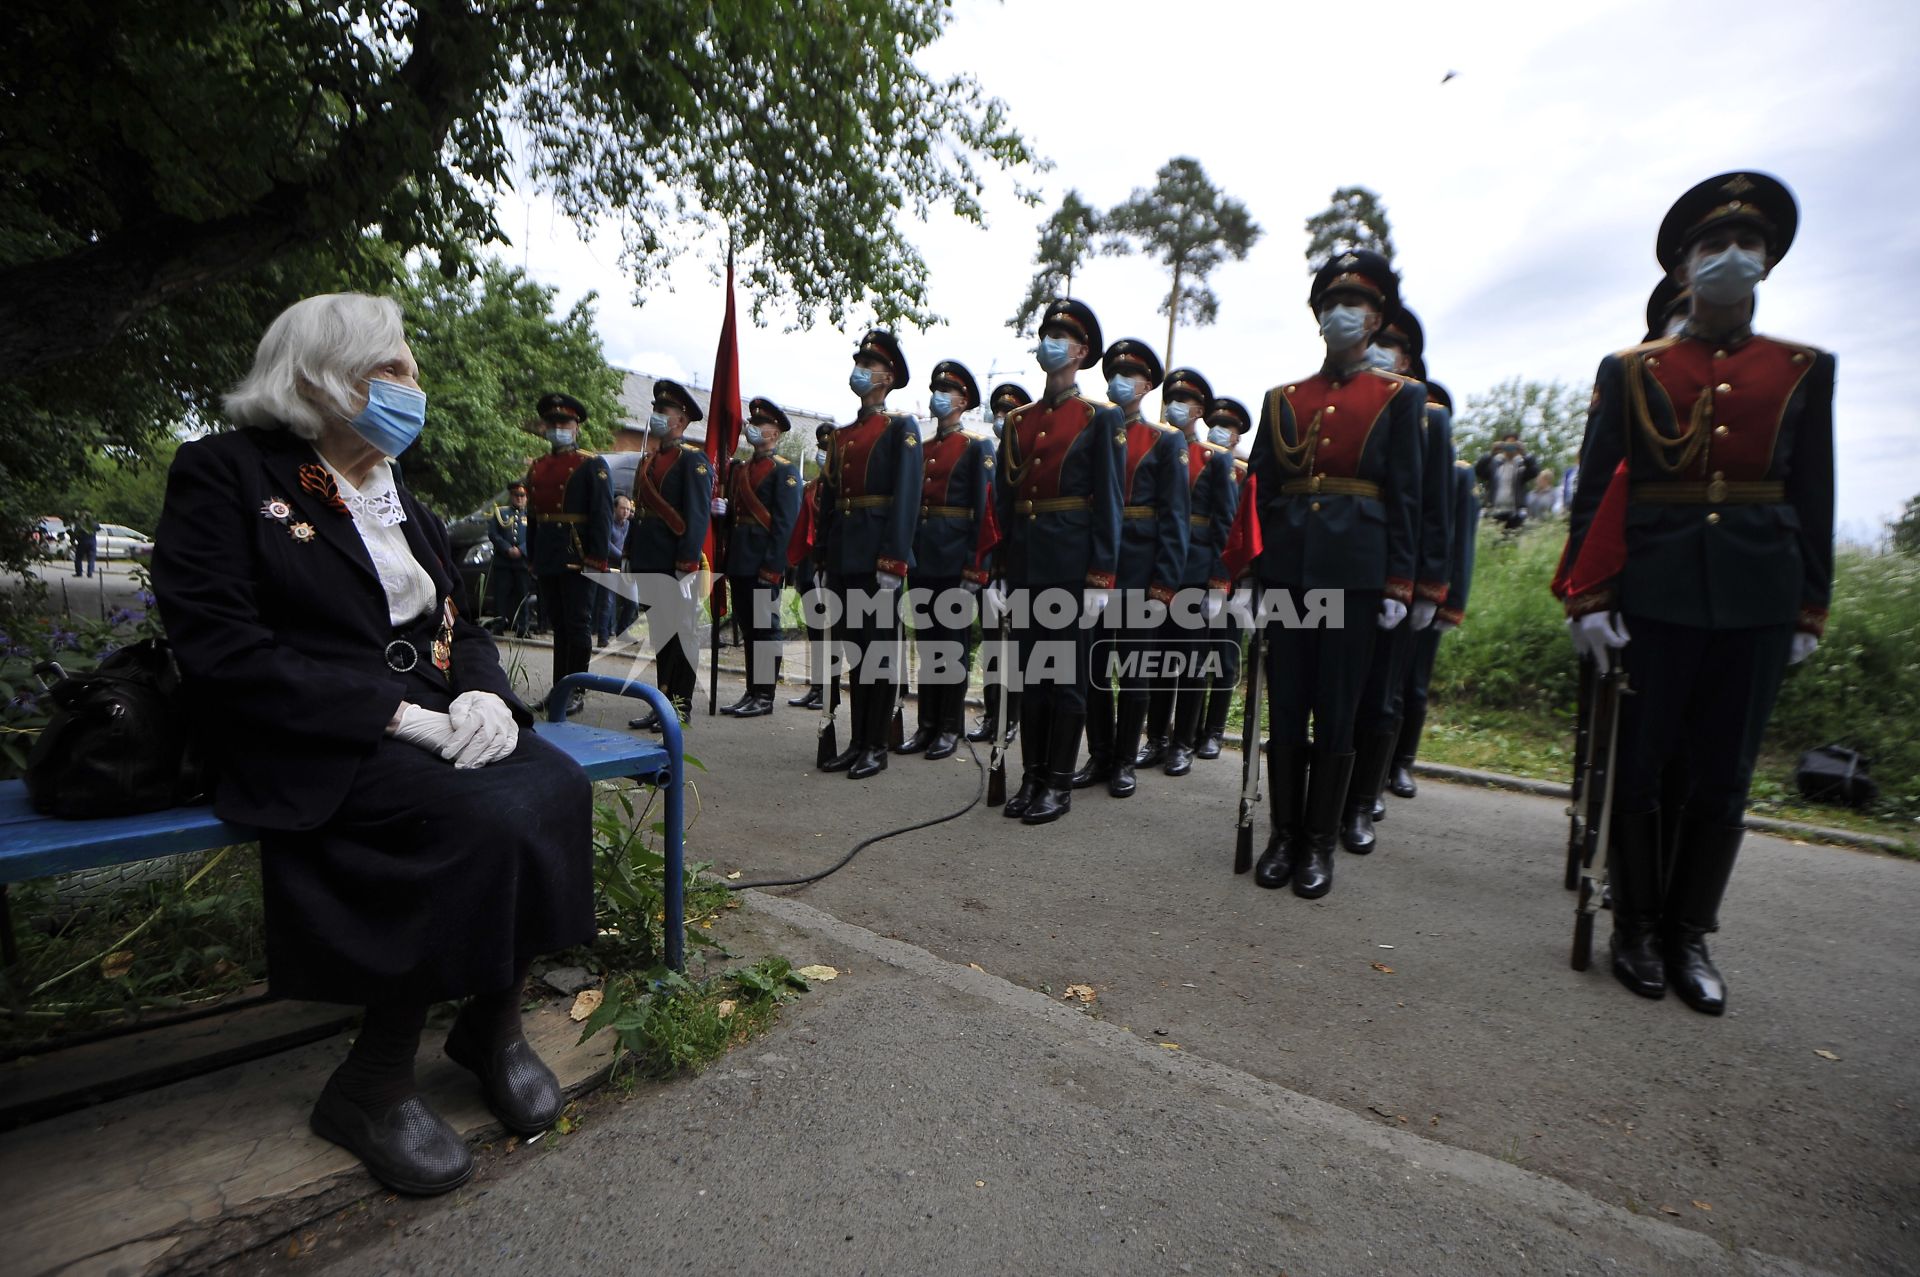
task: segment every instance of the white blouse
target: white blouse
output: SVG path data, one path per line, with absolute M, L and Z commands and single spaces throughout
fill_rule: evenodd
M 397 626 L 413 621 L 439 605 L 432 578 L 416 560 L 402 526 L 407 517 L 394 483 L 389 462 L 383 459 L 376 464 L 362 487 L 355 488 L 341 472 L 320 458 L 335 481 L 375 569 L 387 599 L 391 624 Z

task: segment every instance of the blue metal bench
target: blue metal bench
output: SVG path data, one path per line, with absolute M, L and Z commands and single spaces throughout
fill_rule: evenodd
M 548 722 L 535 724 L 535 732 L 579 763 L 590 779 L 634 778 L 664 789 L 664 947 L 668 966 L 684 971 L 684 762 L 680 722 L 666 697 L 651 686 L 594 674 L 574 674 L 563 679 L 548 699 Z M 206 806 L 174 808 L 140 815 L 92 820 L 62 820 L 34 812 L 23 781 L 0 782 L 0 936 L 9 965 L 16 959 L 12 932 L 4 913 L 7 884 L 46 876 L 255 841 L 259 832 L 221 820 Z M 565 722 L 565 704 L 573 687 L 646 699 L 665 724 L 662 741 L 657 743 L 625 733 Z

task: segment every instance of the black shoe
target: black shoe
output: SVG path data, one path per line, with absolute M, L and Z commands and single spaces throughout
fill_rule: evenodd
M 894 752 L 902 754 L 915 754 L 925 752 L 934 739 L 935 733 L 929 725 L 921 723 L 911 735 L 894 748 Z
M 1672 988 L 1690 1008 L 1708 1015 L 1721 1015 L 1725 1012 L 1727 990 L 1724 980 L 1710 959 L 1703 932 L 1680 930 L 1669 933 L 1665 946 L 1665 973 Z
M 997 729 L 997 722 L 993 714 L 989 713 L 982 717 L 978 724 L 966 732 L 966 739 L 975 742 L 987 742 L 994 739 Z
M 1165 737 L 1149 737 L 1135 755 L 1135 763 L 1137 767 L 1148 768 L 1161 765 L 1167 756 L 1170 741 Z
M 1175 740 L 1169 751 L 1164 768 L 1165 774 L 1171 777 L 1181 777 L 1190 773 L 1195 756 L 1194 750 Z
M 1374 849 L 1377 839 L 1374 828 L 1370 798 L 1365 798 L 1349 805 L 1342 819 L 1339 836 L 1340 843 L 1350 852 L 1360 855 L 1368 854 Z
M 787 703 L 792 707 L 818 711 L 823 708 L 823 690 L 818 686 L 810 686 L 807 692 L 801 696 L 789 699 Z
M 1611 896 L 1613 926 L 1610 944 L 1612 971 L 1618 981 L 1640 996 L 1659 1000 L 1666 992 L 1665 958 L 1658 943 L 1663 881 L 1660 857 L 1662 813 L 1657 809 L 1640 812 L 1615 812 L 1611 827 L 1611 845 L 1607 850 L 1607 886 Z
M 1037 777 L 1030 774 L 1024 776 L 1018 789 L 1003 805 L 1002 812 L 1003 816 L 1014 818 L 1023 818 L 1033 802 L 1040 794 L 1042 787 Z
M 851 743 L 842 751 L 818 769 L 824 772 L 838 772 L 850 770 L 866 754 L 866 746 L 861 742 L 851 742 Z
M 1416 796 L 1417 786 L 1411 770 L 1412 759 L 1395 759 L 1387 784 L 1387 791 L 1397 798 L 1411 799 Z
M 718 712 L 725 716 L 732 716 L 754 703 L 757 698 L 753 689 L 750 687 L 745 690 L 737 701 L 729 705 L 721 707 Z
M 1255 869 L 1255 881 L 1261 888 L 1274 889 L 1287 885 L 1294 873 L 1297 859 L 1305 845 L 1305 836 L 1301 826 L 1304 814 L 1305 785 L 1310 751 L 1304 746 L 1286 747 L 1277 745 L 1267 750 L 1269 816 L 1271 829 L 1269 839 Z
M 649 711 L 647 715 L 629 720 L 628 727 L 632 730 L 655 732 L 662 730 L 662 724 L 657 711 Z
M 1351 752 L 1329 758 L 1323 753 L 1316 752 L 1308 775 L 1305 808 L 1305 862 L 1297 866 L 1291 883 L 1295 896 L 1311 899 L 1322 897 L 1330 891 L 1333 861 L 1336 851 L 1341 808 L 1353 772 L 1355 755 Z
M 1137 788 L 1134 766 L 1120 762 L 1114 767 L 1107 785 L 1109 795 L 1116 798 L 1131 797 Z
M 958 737 L 953 732 L 943 731 L 936 735 L 926 751 L 925 758 L 930 761 L 938 761 L 951 756 L 957 751 Z
M 1089 788 L 1095 785 L 1110 782 L 1114 774 L 1114 767 L 1111 759 L 1090 756 L 1084 766 L 1071 774 L 1068 787 L 1075 789 Z
M 553 1073 L 524 1038 L 518 1038 L 493 1052 L 486 1052 L 465 1033 L 458 1019 L 443 1048 L 450 1059 L 477 1075 L 489 1108 L 508 1130 L 525 1138 L 546 1130 L 559 1116 L 564 1105 L 564 1095 Z
M 1053 774 L 1046 777 L 1046 783 L 1021 816 L 1022 824 L 1037 825 L 1053 822 L 1070 811 L 1072 787 L 1067 783 L 1070 778 L 1064 775 Z
M 1209 732 L 1203 738 L 1194 751 L 1194 755 L 1197 759 L 1208 760 L 1218 759 L 1223 749 L 1223 738 L 1221 734 Z
M 1386 820 L 1387 809 L 1383 796 L 1375 796 L 1371 812 L 1371 819 L 1376 823 Z
M 773 700 L 771 694 L 761 694 L 733 712 L 733 716 L 744 719 L 771 715 L 773 711 Z
M 852 780 L 864 780 L 887 769 L 888 751 L 883 747 L 869 747 L 847 768 L 847 777 Z
M 378 1118 L 359 1108 L 329 1080 L 310 1115 L 309 1124 L 314 1133 L 355 1154 L 379 1182 L 396 1191 L 421 1197 L 446 1193 L 466 1182 L 475 1170 L 471 1152 L 456 1131 L 418 1095 L 411 1096 Z
M 1300 831 L 1291 827 L 1276 827 L 1272 831 L 1263 852 L 1256 865 L 1254 877 L 1257 886 L 1275 890 L 1288 884 L 1294 872 L 1296 853 L 1304 841 Z
M 1638 995 L 1657 1000 L 1663 998 L 1666 992 L 1665 961 L 1652 930 L 1623 924 L 1617 917 L 1610 941 L 1612 971 L 1618 981 Z

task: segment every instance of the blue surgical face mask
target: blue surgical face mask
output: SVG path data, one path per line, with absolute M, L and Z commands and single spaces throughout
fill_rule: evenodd
M 668 433 L 669 423 L 665 415 L 657 412 L 651 414 L 648 420 L 647 431 L 650 436 L 657 439 L 662 438 Z
M 944 391 L 936 391 L 930 396 L 929 405 L 932 413 L 936 419 L 943 419 L 951 412 L 953 404 L 951 395 Z
M 1138 389 L 1132 377 L 1127 375 L 1115 375 L 1110 381 L 1107 389 L 1109 400 L 1114 404 L 1124 406 L 1130 404 L 1138 395 Z
M 365 441 L 388 457 L 396 457 L 415 441 L 423 430 L 427 400 L 423 392 L 392 381 L 377 378 L 369 380 L 368 404 L 349 423 Z
M 823 449 L 816 449 L 813 454 L 813 458 L 817 467 L 825 467 L 827 460 L 827 452 Z
M 1036 350 L 1036 358 L 1041 368 L 1048 373 L 1065 368 L 1070 361 L 1069 343 L 1065 337 L 1042 337 Z
M 1002 437 L 1005 426 L 1005 415 L 999 415 L 994 418 L 992 429 L 993 433 L 996 438 Z
M 1376 346 L 1369 346 L 1367 354 L 1368 362 L 1375 367 L 1389 371 L 1396 371 L 1397 359 L 1394 351 L 1384 347 Z
M 873 389 L 873 376 L 872 371 L 864 367 L 856 366 L 851 373 L 848 382 L 850 389 L 855 393 L 863 397 Z
M 1169 424 L 1179 427 L 1185 427 L 1192 415 L 1191 406 L 1185 403 L 1175 402 L 1166 405 L 1166 418 Z
M 1230 428 L 1223 426 L 1211 426 L 1208 432 L 1208 440 L 1217 446 L 1229 448 L 1233 446 L 1233 434 Z
M 1368 311 L 1362 307 L 1341 305 L 1329 308 L 1320 318 L 1320 331 L 1330 351 L 1348 350 L 1360 343 L 1366 335 L 1366 324 L 1369 317 Z
M 760 428 L 751 422 L 743 427 L 743 434 L 747 443 L 757 448 L 763 443 L 764 437 Z
M 546 431 L 546 436 L 550 443 L 561 448 L 569 448 L 574 446 L 577 438 L 577 431 L 571 427 L 551 427 Z
M 1761 254 L 1734 246 L 1718 254 L 1702 258 L 1694 264 L 1691 274 L 1691 290 L 1696 296 L 1712 305 L 1726 306 L 1748 300 L 1767 269 Z

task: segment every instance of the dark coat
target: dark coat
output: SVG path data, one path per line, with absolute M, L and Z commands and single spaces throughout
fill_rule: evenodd
M 753 458 L 733 463 L 728 476 L 727 540 L 724 571 L 731 578 L 756 578 L 762 585 L 779 586 L 785 578 L 788 549 L 800 508 L 802 490 L 799 467 L 783 456 L 774 453 L 765 459 Z M 754 495 L 752 504 L 745 498 L 748 490 Z
M 1438 604 L 1446 602 L 1455 504 L 1455 454 L 1451 429 L 1451 415 L 1443 405 L 1428 402 L 1424 410 L 1421 450 L 1422 479 L 1420 497 L 1419 547 L 1416 564 L 1416 596 Z
M 921 580 L 959 580 L 975 562 L 989 498 L 994 450 L 990 440 L 974 438 L 957 429 L 944 437 L 937 436 L 923 445 L 924 466 L 920 519 L 914 541 L 914 571 Z
M 993 495 L 1001 537 L 999 572 L 1011 587 L 1115 588 L 1118 570 L 1126 428 L 1121 408 L 1088 399 L 1072 387 L 1056 397 L 1021 406 L 1009 414 L 997 458 Z
M 450 669 L 443 676 L 424 658 L 413 673 L 395 673 L 384 658 L 394 632 L 379 579 L 351 517 L 301 485 L 301 467 L 319 465 L 310 445 L 284 431 L 238 430 L 183 444 L 172 465 L 151 568 L 158 604 L 179 662 L 193 729 L 215 772 L 214 811 L 226 820 L 261 827 L 272 986 L 281 995 L 347 1002 L 439 999 L 502 988 L 534 954 L 592 939 L 590 787 L 578 766 L 529 731 L 533 717 L 513 693 L 489 634 L 460 617 L 453 624 Z M 461 772 L 429 752 L 386 737 L 385 728 L 403 699 L 439 711 L 466 690 L 500 695 L 523 730 L 514 755 L 486 768 Z M 445 526 L 401 486 L 407 541 L 444 600 L 454 590 Z
M 1167 602 L 1183 582 L 1190 536 L 1188 466 L 1184 435 L 1174 427 L 1136 419 L 1126 424 L 1127 443 L 1123 464 L 1123 514 L 1117 584 L 1120 589 L 1141 592 Z
M 1458 625 L 1463 621 L 1467 609 L 1476 550 L 1479 505 L 1473 468 L 1466 461 L 1456 460 L 1452 468 L 1452 506 L 1447 599 L 1435 616 Z
M 911 414 L 890 414 L 878 409 L 865 412 L 852 424 L 836 429 L 830 437 L 816 517 L 815 550 L 819 565 L 835 576 L 860 577 L 880 571 L 904 578 L 913 566 L 913 542 L 919 520 L 923 474 L 918 426 Z
M 1221 555 L 1238 509 L 1239 485 L 1231 450 L 1201 439 L 1187 443 L 1189 490 L 1188 512 L 1189 542 L 1180 586 L 1206 586 L 1224 591 L 1230 586 Z
M 660 451 L 636 470 L 634 486 L 635 517 L 626 542 L 626 561 L 633 572 L 685 574 L 699 570 L 710 523 L 714 478 L 707 456 L 698 445 L 683 441 L 663 442 Z
M 607 461 L 594 454 L 570 450 L 539 457 L 529 469 L 532 563 L 537 575 L 550 576 L 585 570 L 607 570 L 613 514 L 613 498 Z

